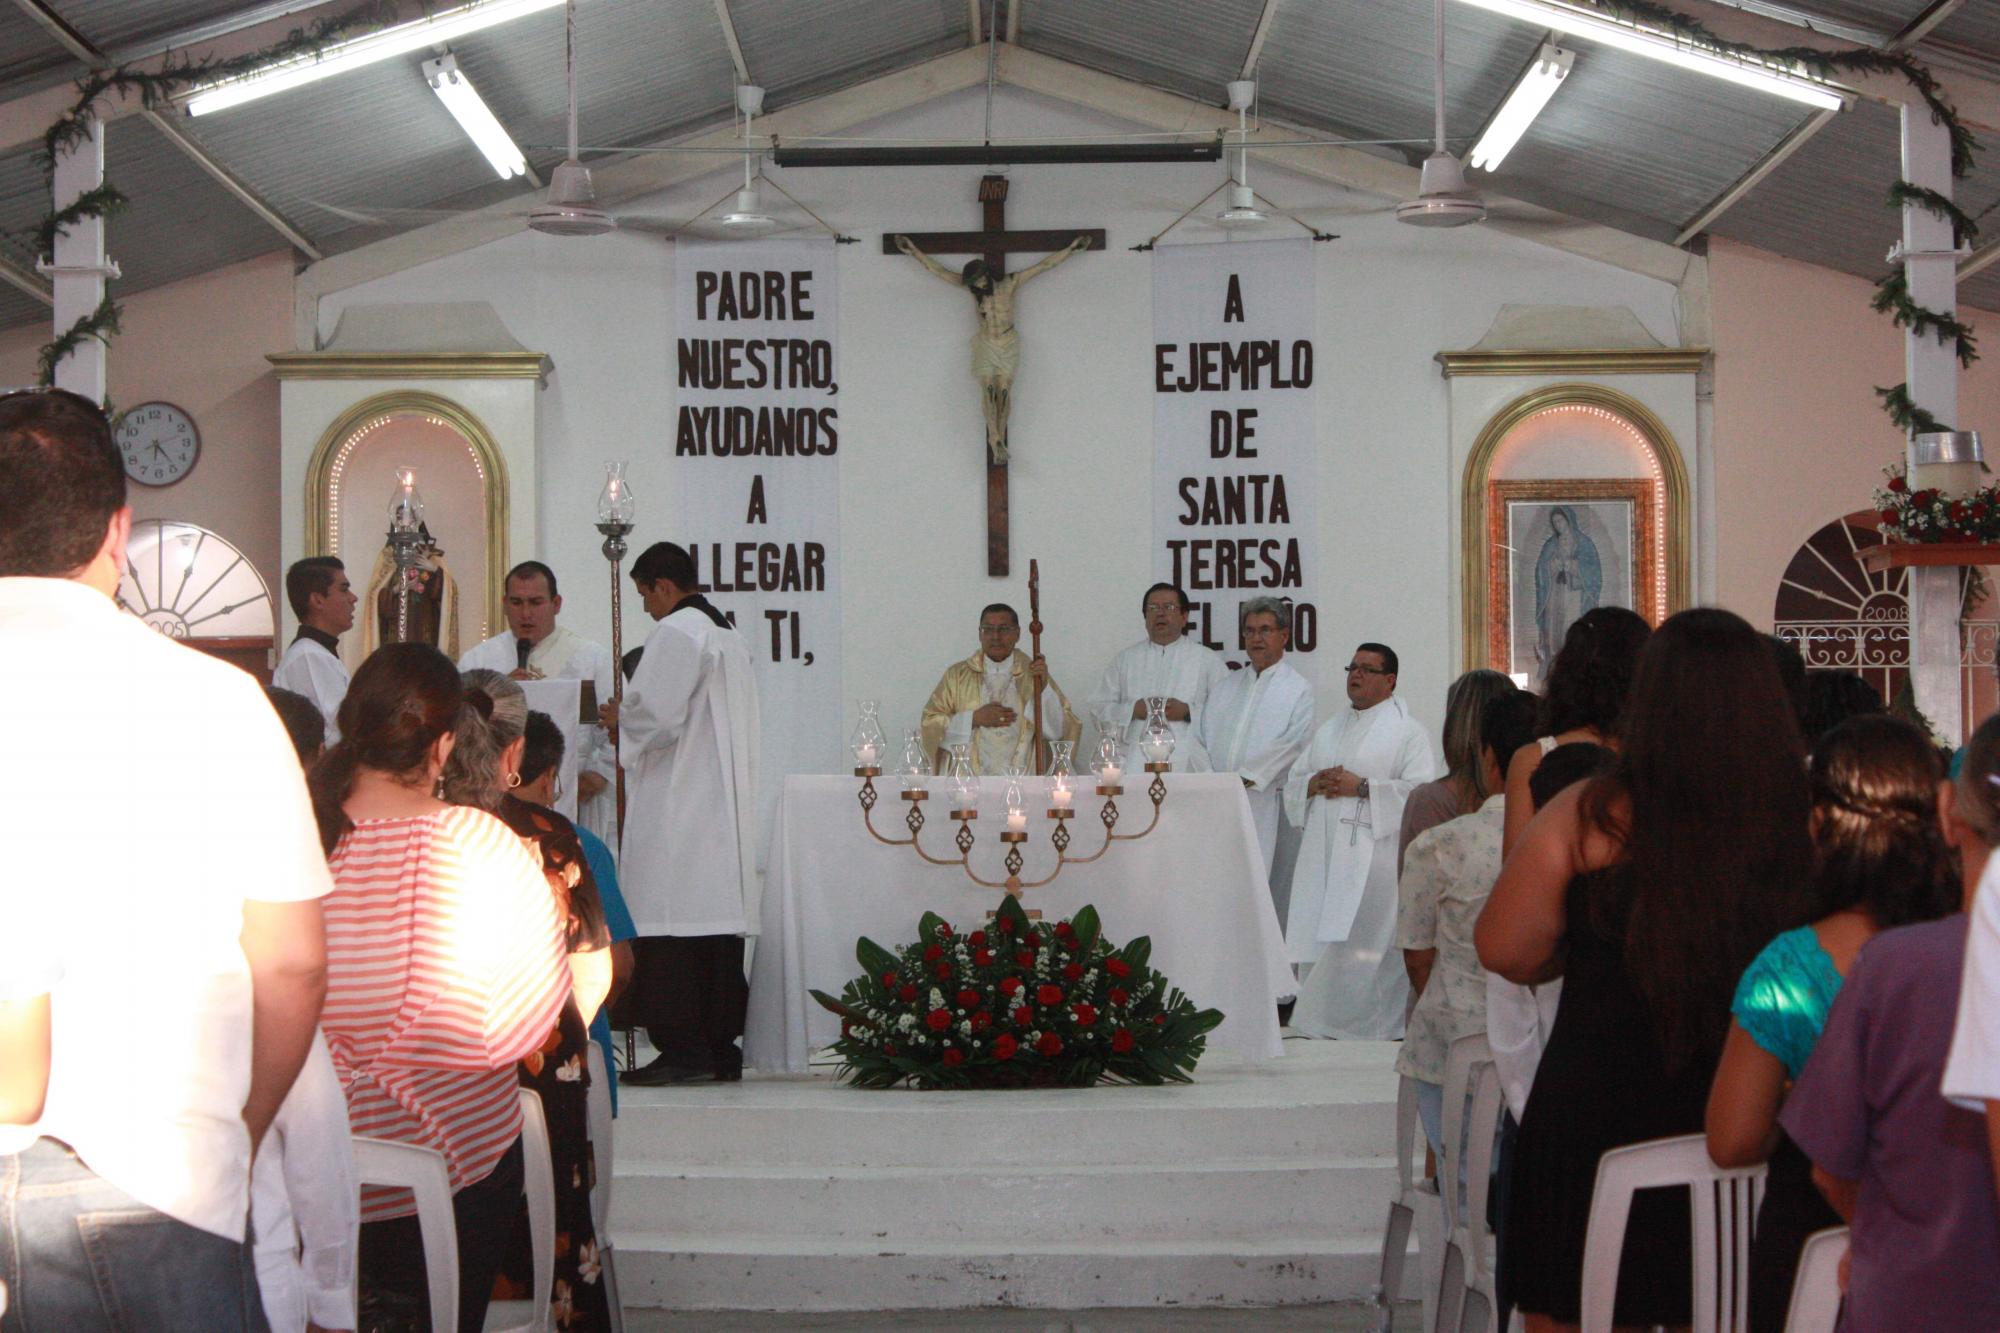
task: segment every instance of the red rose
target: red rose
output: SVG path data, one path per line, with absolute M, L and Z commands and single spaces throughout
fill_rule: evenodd
M 983 1009 L 974 1013 L 969 1020 L 974 1031 L 982 1031 L 991 1025 L 991 1014 Z
M 1039 948 L 1042 942 L 1038 933 L 1030 932 L 1025 938 L 1024 942 L 1031 948 Z
M 1948 511 L 1950 519 L 1954 522 L 1962 522 L 1966 514 L 1966 507 L 1962 502 L 1954 501 L 1950 506 Z
M 1164 1014 L 1156 1014 L 1152 1020 L 1155 1026 L 1164 1026 L 1166 1020 Z
M 1038 988 L 1036 999 L 1042 1006 L 1053 1006 L 1061 1003 L 1064 997 L 1064 993 L 1060 987 L 1053 984 L 1044 984 Z
M 842 1019 L 841 1028 L 842 1037 L 845 1038 L 851 1035 L 853 1029 L 851 1024 L 847 1019 Z
M 893 988 L 897 986 L 898 982 L 898 977 L 897 973 L 893 971 L 882 973 L 881 980 L 883 986 Z
M 934 973 L 937 978 L 947 980 L 951 978 L 952 974 L 952 968 L 950 964 L 945 962 L 939 962 L 934 969 Z
M 974 931 L 968 938 L 968 943 L 975 948 L 983 947 L 988 940 L 984 931 Z
M 1898 475 L 1890 477 L 1887 483 L 1888 490 L 1895 493 L 1904 493 L 1907 489 L 1907 483 L 1903 476 Z
M 924 951 L 923 957 L 925 962 L 935 962 L 943 956 L 943 947 L 933 944 Z
M 958 993 L 956 998 L 959 1006 L 968 1009 L 977 1008 L 980 1002 L 980 997 L 977 991 L 969 989 L 963 989 Z
M 912 984 L 904 984 L 897 992 L 899 1000 L 906 1003 L 914 1001 L 918 994 L 917 988 Z
M 998 916 L 995 923 L 996 929 L 1001 935 L 1011 935 L 1015 927 L 1014 920 L 1008 916 Z
M 950 1027 L 952 1019 L 949 1011 L 942 1009 L 932 1009 L 926 1017 L 926 1025 L 933 1031 L 942 1031 Z
M 1025 950 L 1015 954 L 1015 963 L 1022 968 L 1030 968 L 1034 965 L 1035 957 L 1034 952 Z
M 1015 1024 L 1023 1027 L 1030 1026 L 1033 1021 L 1032 1011 L 1028 1006 L 1024 1005 L 1014 1010 L 1013 1020 Z
M 1109 995 L 1110 1002 L 1116 1007 L 1125 1007 L 1129 1001 L 1129 993 L 1121 988 L 1110 988 Z
M 1052 1057 L 1060 1053 L 1063 1048 L 1063 1044 L 1060 1038 L 1054 1033 L 1045 1033 L 1036 1044 L 1036 1052 L 1045 1057 Z
M 984 967 L 991 964 L 995 957 L 991 950 L 981 948 L 976 950 L 974 957 L 975 965 Z
M 1084 969 L 1079 963 L 1071 962 L 1063 967 L 1063 974 L 1065 978 L 1071 981 L 1079 980 L 1083 975 Z
M 942 1052 L 942 1063 L 948 1067 L 960 1065 L 964 1062 L 965 1057 L 963 1052 L 955 1048 L 948 1048 Z
M 1895 511 L 1886 509 L 1878 512 L 1877 516 L 1881 525 L 1887 527 L 1896 525 L 1898 516 Z
M 1060 921 L 1055 928 L 1055 934 L 1061 938 L 1070 938 L 1075 934 L 1074 929 L 1069 921 Z
M 1115 956 L 1105 959 L 1104 970 L 1111 976 L 1121 978 L 1129 976 L 1131 971 L 1129 964 Z
M 992 1048 L 992 1054 L 996 1060 L 1007 1060 L 1012 1058 L 1018 1049 L 1018 1044 L 1012 1035 L 1004 1033 L 995 1038 Z
M 1130 1029 L 1119 1029 L 1113 1035 L 1111 1043 L 1112 1050 L 1117 1053 L 1129 1052 L 1136 1042 Z
M 937 933 L 940 938 L 948 939 L 953 938 L 954 933 L 952 927 L 947 923 L 942 923 L 938 928 Z
M 1072 1012 L 1078 1024 L 1087 1027 L 1093 1025 L 1098 1018 L 1098 1014 L 1094 1007 L 1087 1003 L 1079 1003 L 1073 1007 Z
M 999 988 L 1002 993 L 1011 996 L 1022 989 L 1023 983 L 1021 979 L 1012 975 L 1003 979 L 999 984 Z
M 885 1055 L 893 1057 L 898 1054 L 898 1048 L 892 1043 L 885 1043 L 883 1048 Z

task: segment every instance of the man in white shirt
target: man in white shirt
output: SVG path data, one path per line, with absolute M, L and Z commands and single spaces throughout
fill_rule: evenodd
M 359 598 L 353 591 L 341 560 L 331 556 L 314 556 L 295 562 L 286 573 L 287 598 L 300 623 L 297 634 L 282 656 L 271 682 L 274 686 L 291 690 L 311 700 L 325 718 L 327 746 L 338 742 L 337 712 L 349 685 L 349 673 L 339 657 L 338 637 L 352 627 Z
M 1136 748 L 1148 726 L 1148 698 L 1164 697 L 1167 722 L 1177 741 L 1171 763 L 1181 772 L 1209 771 L 1208 755 L 1194 735 L 1201 711 L 1211 689 L 1228 673 L 1222 657 L 1186 636 L 1189 602 L 1186 593 L 1171 583 L 1155 583 L 1141 599 L 1147 638 L 1115 655 L 1089 702 L 1094 715 L 1122 725 L 1127 767 L 1136 771 L 1139 761 Z
M 0 747 L 21 760 L 0 767 L 0 805 L 13 829 L 8 874 L 0 879 L 0 1052 L 47 1043 L 48 1071 L 39 1116 L 10 1068 L 0 1086 L 0 1190 L 11 1245 L 0 1248 L 9 1332 L 110 1327 L 262 1330 L 247 1232 L 251 1156 L 306 1057 L 325 988 L 320 899 L 331 887 L 303 781 L 284 732 L 251 676 L 157 634 L 114 605 L 130 524 L 121 462 L 102 411 L 74 394 L 40 391 L 0 397 L 0 637 L 14 653 L 0 701 Z M 107 1058 L 105 1033 L 136 1034 Z
M 660 541 L 641 553 L 630 573 L 647 612 L 657 620 L 625 690 L 622 709 L 614 700 L 603 705 L 603 721 L 616 729 L 619 757 L 627 772 L 628 807 L 620 860 L 620 883 L 636 929 L 636 975 L 625 1008 L 647 1031 L 660 1056 L 644 1067 L 624 1072 L 620 1082 L 648 1086 L 701 1079 L 740 1080 L 746 1006 L 745 937 L 759 929 L 759 881 L 756 863 L 758 698 L 749 650 L 727 619 L 701 595 L 693 560 L 680 546 Z
M 1312 735 L 1315 704 L 1310 683 L 1283 660 L 1289 643 L 1292 610 L 1288 602 L 1273 597 L 1256 597 L 1243 602 L 1241 616 L 1242 634 L 1249 667 L 1229 673 L 1210 691 L 1196 736 L 1216 771 L 1238 773 L 1242 778 L 1258 834 L 1267 877 L 1271 870 L 1279 828 L 1283 789 L 1291 767 Z
M 1289 904 L 1286 941 L 1293 962 L 1313 965 L 1303 982 L 1291 1026 L 1305 1035 L 1370 1040 L 1400 1039 L 1410 987 L 1395 942 L 1397 903 L 1397 836 L 1408 791 L 1438 774 L 1428 735 L 1394 693 L 1400 662 L 1387 645 L 1366 642 L 1355 649 L 1347 669 L 1347 705 L 1319 726 L 1303 759 L 1294 765 L 1286 787 L 1286 817 L 1303 830 Z
M 981 610 L 978 653 L 947 668 L 922 712 L 922 743 L 934 773 L 946 773 L 946 757 L 952 746 L 967 745 L 969 764 L 976 775 L 1003 775 L 1013 766 L 1028 774 L 1041 771 L 1032 741 L 1031 682 L 1041 682 L 1043 742 L 1078 739 L 1081 723 L 1071 715 L 1065 695 L 1050 678 L 1043 658 L 1031 659 L 1017 647 L 1021 631 L 1017 613 L 1006 603 L 993 603 Z
M 459 659 L 460 670 L 483 668 L 502 672 L 519 681 L 558 678 L 592 681 L 599 703 L 612 699 L 612 661 L 608 649 L 555 623 L 563 605 L 554 571 L 540 561 L 525 561 L 510 570 L 504 582 L 508 630 L 477 645 Z M 617 842 L 614 778 L 616 761 L 604 726 L 593 723 L 582 728 L 577 739 L 577 806 L 579 822 L 610 844 Z M 560 719 L 566 730 L 573 719 Z

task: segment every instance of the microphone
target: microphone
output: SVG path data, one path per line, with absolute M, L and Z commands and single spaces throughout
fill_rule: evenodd
M 523 637 L 517 640 L 517 668 L 525 671 L 528 666 L 530 656 L 534 645 Z

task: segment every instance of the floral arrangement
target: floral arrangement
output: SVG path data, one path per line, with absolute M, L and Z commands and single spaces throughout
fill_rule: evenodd
M 892 952 L 863 937 L 855 950 L 865 974 L 848 984 L 838 999 L 813 990 L 815 1000 L 842 1018 L 842 1036 L 831 1047 L 842 1059 L 840 1076 L 864 1088 L 891 1088 L 905 1083 L 922 1090 L 1087 1086 L 1103 1081 L 1156 1085 L 1186 1081 L 1205 1050 L 1206 1036 L 1225 1016 L 1215 1009 L 1200 1010 L 1148 964 L 1151 941 L 1141 936 L 1117 950 L 1103 940 L 1094 907 L 1054 924 L 1032 921 L 1011 893 L 985 928 L 961 934 L 933 912 L 922 915 L 917 941 Z
M 2000 483 L 1986 486 L 1968 495 L 1948 496 L 1933 487 L 1911 491 L 1903 464 L 1895 464 L 1884 469 L 1886 483 L 1874 493 L 1881 534 L 1885 541 L 1924 544 L 1954 542 L 2000 543 Z

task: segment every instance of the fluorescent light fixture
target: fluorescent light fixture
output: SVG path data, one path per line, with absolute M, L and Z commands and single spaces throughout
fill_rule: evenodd
M 1489 171 L 1495 171 L 1549 101 L 1568 74 L 1575 58 L 1573 52 L 1546 42 L 1517 81 L 1473 148 L 1467 165 Z
M 562 4 L 565 0 L 475 0 L 424 19 L 399 24 L 333 44 L 319 54 L 300 57 L 195 90 L 185 101 L 189 115 L 204 115 L 340 74 L 383 60 L 450 41 L 454 38 Z
M 1688 44 L 1669 33 L 1621 22 L 1563 0 L 1460 0 L 1477 7 L 1563 34 L 1584 37 L 1625 51 L 1742 86 L 1827 110 L 1843 110 L 1847 98 L 1829 85 L 1796 73 L 1727 56 Z
M 449 54 L 422 62 L 426 80 L 461 127 L 485 156 L 503 180 L 525 175 L 527 169 L 524 155 L 463 73 L 457 68 L 455 55 Z

